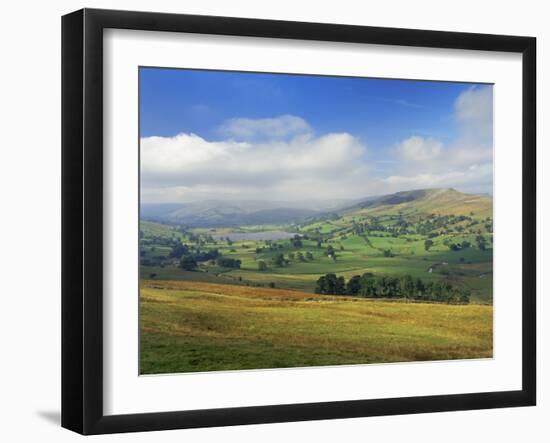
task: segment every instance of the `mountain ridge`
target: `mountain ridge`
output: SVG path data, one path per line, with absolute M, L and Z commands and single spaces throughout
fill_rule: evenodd
M 474 212 L 478 215 L 492 215 L 492 197 L 479 194 L 466 194 L 451 188 L 425 188 L 398 192 L 358 199 L 350 199 L 314 200 L 299 202 L 248 200 L 206 200 L 201 202 L 157 204 L 141 204 L 141 219 L 182 224 L 192 227 L 216 227 L 245 225 L 298 223 L 323 214 L 349 214 L 353 213 L 377 215 L 405 211 L 415 211 L 419 213 L 430 213 L 464 215 Z
M 443 215 L 455 214 L 456 215 L 466 215 L 473 212 L 479 215 L 491 215 L 493 199 L 489 196 L 478 194 L 469 194 L 460 192 L 453 188 L 427 188 L 407 191 L 402 191 L 381 196 L 377 198 L 370 198 L 342 210 L 345 213 L 357 212 L 368 213 L 376 215 L 377 213 L 407 211 L 414 210 L 420 213 L 435 213 Z

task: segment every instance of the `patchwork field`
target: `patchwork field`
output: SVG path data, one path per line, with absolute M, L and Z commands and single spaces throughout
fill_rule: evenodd
M 356 297 L 320 295 L 299 291 L 193 281 L 145 280 L 141 280 L 140 319 L 140 373 L 145 374 L 336 365 L 477 358 L 488 358 L 492 356 L 492 306 L 475 304 L 459 305 L 414 302 L 399 300 L 374 300 Z

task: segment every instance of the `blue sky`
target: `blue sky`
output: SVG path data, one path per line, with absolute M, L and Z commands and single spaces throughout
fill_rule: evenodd
M 492 180 L 492 86 L 461 83 L 210 71 L 140 68 L 140 126 L 143 192 L 146 199 L 152 201 L 183 201 L 213 198 L 254 198 L 266 193 L 276 200 L 292 197 L 311 198 L 315 187 L 327 198 L 351 198 L 419 187 L 453 186 L 468 192 L 490 192 Z M 338 182 L 325 176 L 331 164 L 340 176 Z M 294 156 L 300 159 L 302 169 L 285 164 Z M 315 159 L 313 166 L 304 159 L 309 157 Z

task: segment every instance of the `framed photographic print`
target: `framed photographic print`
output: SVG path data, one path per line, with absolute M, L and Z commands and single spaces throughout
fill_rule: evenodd
M 92 434 L 535 405 L 536 397 L 536 321 L 535 38 L 250 19 L 84 9 L 62 17 L 63 187 L 62 426 L 84 434 Z

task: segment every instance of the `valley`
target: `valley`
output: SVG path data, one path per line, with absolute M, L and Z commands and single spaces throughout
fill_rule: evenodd
M 465 194 L 449 189 L 431 189 L 400 193 L 374 198 L 285 223 L 278 223 L 208 226 L 217 208 L 206 208 L 206 217 L 201 218 L 200 212 L 189 214 L 191 223 L 142 219 L 140 225 L 140 373 L 146 374 L 393 362 L 483 358 L 492 357 L 492 261 L 493 241 L 492 198 Z M 232 219 L 257 220 L 256 216 L 240 212 Z
M 490 197 L 465 194 L 451 189 L 436 189 L 404 192 L 368 200 L 334 212 L 324 212 L 296 222 L 213 227 L 203 226 L 199 227 L 142 220 L 140 230 L 141 277 L 147 279 L 190 280 L 315 292 L 319 278 L 330 273 L 347 280 L 365 274 L 398 278 L 409 276 L 426 284 L 440 283 L 469 291 L 471 303 L 492 303 L 492 201 Z M 192 214 L 193 221 L 199 218 L 197 214 Z

